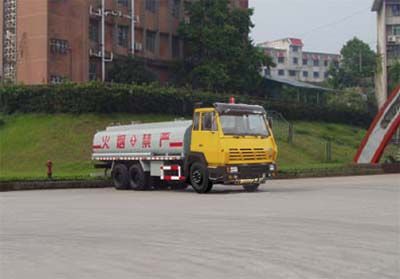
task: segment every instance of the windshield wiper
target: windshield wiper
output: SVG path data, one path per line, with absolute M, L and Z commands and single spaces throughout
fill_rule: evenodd
M 266 138 L 270 135 L 267 134 L 255 133 L 251 133 L 246 135 L 253 136 L 257 136 L 261 137 Z

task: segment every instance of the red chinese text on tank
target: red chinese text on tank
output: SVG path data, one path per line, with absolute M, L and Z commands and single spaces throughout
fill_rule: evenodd
M 151 148 L 151 136 L 152 138 L 151 134 L 143 134 L 142 144 L 142 148 Z
M 170 132 L 162 132 L 160 136 L 159 147 L 163 147 L 162 146 L 163 141 L 169 141 L 170 139 Z
M 104 149 L 110 149 L 110 146 L 109 145 L 111 137 L 109 136 L 103 136 L 102 139 L 102 143 L 101 148 Z
M 136 136 L 134 135 L 132 135 L 130 139 L 130 143 L 132 147 L 135 147 L 137 140 Z
M 118 135 L 117 138 L 117 146 L 116 144 L 117 149 L 125 149 L 125 142 L 126 136 L 124 135 Z

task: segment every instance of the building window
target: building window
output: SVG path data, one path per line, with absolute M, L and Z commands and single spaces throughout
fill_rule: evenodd
M 63 77 L 59 75 L 51 75 L 50 78 L 50 84 L 59 84 L 63 83 L 66 79 Z
M 51 53 L 56 54 L 65 54 L 68 52 L 69 48 L 69 44 L 67 40 L 55 39 L 50 39 L 50 49 Z
M 172 0 L 172 15 L 175 17 L 179 18 L 180 14 L 180 12 L 181 0 Z
M 400 36 L 400 25 L 393 25 L 391 30 L 391 34 L 395 36 Z
M 298 58 L 294 57 L 293 60 L 293 64 L 298 65 Z
M 147 10 L 154 13 L 156 12 L 156 0 L 145 0 L 146 2 L 145 1 L 145 6 L 146 10 Z
M 394 16 L 400 16 L 400 4 L 392 4 L 391 6 L 390 4 L 391 15 Z
M 400 55 L 400 45 L 390 45 L 389 47 L 388 45 L 387 51 L 387 55 L 388 59 L 399 59 Z
M 146 49 L 151 52 L 155 52 L 155 46 L 156 34 L 155 32 L 147 31 L 146 32 Z
M 119 45 L 124 47 L 128 47 L 129 39 L 129 28 L 130 27 L 126 26 L 119 25 L 118 28 L 118 43 Z
M 179 58 L 180 56 L 180 51 L 181 51 L 179 38 L 177 36 L 173 36 L 172 39 L 172 57 L 175 58 Z
M 285 63 L 285 57 L 278 57 L 278 63 L 282 64 Z
M 324 73 L 324 78 L 327 79 L 329 78 L 329 73 L 327 72 Z
M 314 78 L 319 78 L 320 76 L 319 72 L 314 72 L 313 75 Z
M 314 59 L 313 62 L 314 67 L 315 66 L 319 66 L 320 64 L 319 60 L 318 59 Z
M 329 61 L 328 60 L 324 60 L 324 66 L 327 67 L 328 67 L 329 63 Z
M 99 22 L 97 21 L 90 21 L 89 26 L 89 37 L 91 41 L 98 43 L 99 41 Z
M 308 59 L 303 59 L 303 65 L 308 65 Z
M 281 69 L 279 70 L 278 71 L 278 75 L 280 76 L 284 76 L 285 75 L 285 71 Z
M 89 65 L 89 80 L 93 81 L 96 80 L 97 80 L 97 63 L 95 62 L 90 62 Z
M 297 46 L 292 46 L 292 51 L 294 52 L 298 52 L 299 51 L 299 47 Z
M 289 70 L 289 76 L 293 77 L 296 76 L 296 71 L 294 70 Z
M 307 78 L 309 76 L 307 71 L 303 71 L 303 77 Z
M 129 0 L 117 0 L 118 4 L 125 7 L 128 7 L 129 3 Z

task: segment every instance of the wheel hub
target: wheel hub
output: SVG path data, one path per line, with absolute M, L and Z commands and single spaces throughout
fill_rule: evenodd
M 202 180 L 202 175 L 200 171 L 199 170 L 195 170 L 192 175 L 193 177 L 193 182 L 197 184 L 200 184 Z

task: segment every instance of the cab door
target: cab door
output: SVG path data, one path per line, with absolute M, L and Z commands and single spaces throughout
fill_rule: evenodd
M 217 165 L 219 162 L 220 149 L 219 132 L 218 123 L 216 114 L 215 110 L 211 109 L 203 109 L 195 112 L 194 119 L 192 134 L 191 151 L 196 152 L 202 153 L 205 157 L 209 165 Z

